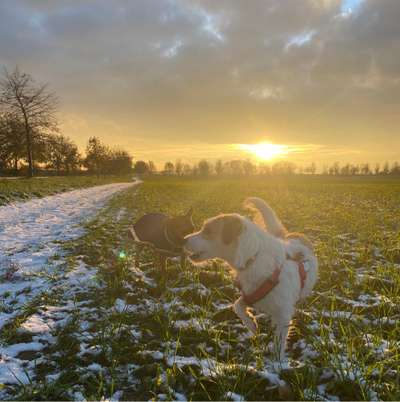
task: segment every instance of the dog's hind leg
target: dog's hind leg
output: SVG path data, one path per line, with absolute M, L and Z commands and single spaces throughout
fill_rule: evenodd
M 180 266 L 183 271 L 186 267 L 186 256 L 183 252 L 180 257 Z
M 139 244 L 140 243 L 135 243 L 135 266 L 139 268 L 140 264 L 140 256 L 143 250 L 143 245 Z
M 161 271 L 164 275 L 166 273 L 167 263 L 167 256 L 164 254 L 160 253 L 159 256 L 159 260 Z
M 233 310 L 242 321 L 243 323 L 249 330 L 253 335 L 256 335 L 258 326 L 255 317 L 247 311 L 248 306 L 244 301 L 242 297 L 240 297 L 233 305 Z

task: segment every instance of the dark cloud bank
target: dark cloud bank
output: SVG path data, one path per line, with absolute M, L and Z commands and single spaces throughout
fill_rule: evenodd
M 60 96 L 65 133 L 82 142 L 87 136 L 96 132 L 109 141 L 114 140 L 142 152 L 154 151 L 154 143 L 172 151 L 168 157 L 176 158 L 182 149 L 188 150 L 192 144 L 211 144 L 249 143 L 265 140 L 283 144 L 314 144 L 322 146 L 321 159 L 328 155 L 336 159 L 335 152 L 348 152 L 348 160 L 359 152 L 360 158 L 372 160 L 396 159 L 400 145 L 400 0 L 340 0 L 192 1 L 118 1 L 4 1 L 0 3 L 0 64 L 12 68 L 16 64 L 39 79 L 49 81 Z

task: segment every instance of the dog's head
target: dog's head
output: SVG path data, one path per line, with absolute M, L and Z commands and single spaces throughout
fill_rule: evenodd
M 244 229 L 243 218 L 237 214 L 226 214 L 217 216 L 205 221 L 201 230 L 186 237 L 185 249 L 189 253 L 189 257 L 193 262 L 198 263 L 211 259 L 220 258 L 230 262 L 234 259 L 238 245 L 238 238 Z
M 186 214 L 169 218 L 166 224 L 168 228 L 168 232 L 173 235 L 173 236 L 178 242 L 183 244 L 185 236 L 186 236 L 194 231 L 194 225 L 192 219 L 193 211 L 192 207 Z

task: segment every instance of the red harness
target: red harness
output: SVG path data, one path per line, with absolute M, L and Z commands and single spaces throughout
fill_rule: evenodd
M 302 261 L 298 261 L 298 270 L 300 278 L 301 284 L 301 290 L 303 290 L 307 276 L 307 273 L 304 266 L 304 262 Z
M 241 284 L 239 280 L 236 281 L 237 286 L 241 291 L 243 300 L 246 304 L 251 305 L 262 299 L 273 290 L 275 286 L 279 283 L 279 277 L 283 266 L 276 268 L 273 272 L 271 276 L 266 279 L 256 290 L 249 294 L 246 294 L 243 292 Z M 304 287 L 307 276 L 307 273 L 304 266 L 304 262 L 300 261 L 297 262 L 298 266 L 298 270 L 301 284 L 301 291 Z

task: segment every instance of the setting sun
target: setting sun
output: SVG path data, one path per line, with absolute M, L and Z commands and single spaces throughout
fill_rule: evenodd
M 239 148 L 252 154 L 261 160 L 270 160 L 280 156 L 288 155 L 289 151 L 288 146 L 268 143 L 259 143 L 257 144 L 239 144 Z

